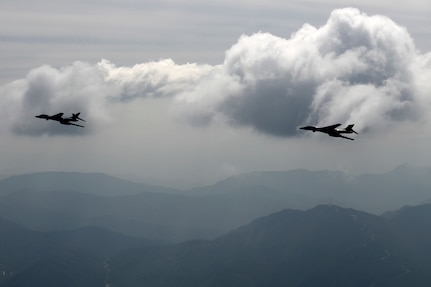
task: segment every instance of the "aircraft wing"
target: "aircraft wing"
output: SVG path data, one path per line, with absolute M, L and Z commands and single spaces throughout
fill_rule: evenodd
M 84 126 L 78 124 L 70 123 L 70 122 L 66 125 L 72 125 L 84 128 Z
M 342 125 L 340 124 L 336 124 L 332 125 L 323 127 L 318 128 L 323 131 L 333 131 L 338 127 Z
M 347 137 L 340 134 L 339 135 L 338 137 L 345 138 L 345 139 L 354 140 L 353 138 Z
M 64 113 L 58 113 L 58 114 L 51 116 L 52 121 L 53 120 L 57 120 L 58 121 L 62 120 L 62 117 Z

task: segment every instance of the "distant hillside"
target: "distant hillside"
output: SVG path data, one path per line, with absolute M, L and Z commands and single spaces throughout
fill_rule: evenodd
M 17 191 L 51 191 L 55 190 L 62 191 L 77 191 L 84 193 L 107 196 L 111 196 L 131 194 L 136 194 L 144 192 L 175 192 L 174 189 L 151 185 L 136 183 L 100 173 L 57 172 L 43 172 L 13 176 L 0 180 L 0 196 L 8 194 Z
M 408 205 L 412 206 L 420 204 L 431 198 L 431 169 L 402 166 L 392 171 L 382 174 L 366 174 L 353 177 L 342 172 L 301 170 L 270 172 L 254 172 L 232 177 L 213 185 L 185 191 L 178 191 L 166 188 L 137 184 L 101 174 L 57 173 L 45 173 L 17 176 L 0 181 L 0 216 L 21 224 L 26 227 L 41 231 L 65 230 L 89 226 L 98 226 L 130 236 L 177 242 L 195 239 L 212 239 L 255 219 L 285 209 L 294 209 L 303 210 L 312 208 L 317 205 L 332 203 L 342 207 L 352 208 L 378 214 Z
M 195 241 L 156 249 L 144 248 L 124 252 L 113 259 L 113 271 L 112 278 L 115 286 L 165 286 L 209 286 L 245 286 L 332 286 L 336 287 L 355 286 L 426 286 L 431 280 L 431 266 L 425 261 L 431 254 L 428 247 L 430 238 L 419 245 L 414 239 L 417 234 L 405 232 L 399 220 L 403 218 L 407 221 L 411 214 L 417 213 L 414 207 L 397 219 L 390 219 L 336 206 L 320 206 L 306 211 L 285 210 L 256 220 L 213 241 Z M 419 229 L 428 232 L 431 228 L 429 222 L 415 222 Z M 431 207 L 427 205 L 425 214 L 431 218 Z
M 256 190 L 260 187 L 263 191 L 258 194 L 263 198 L 268 189 L 278 193 L 270 193 L 269 197 L 285 203 L 287 208 L 307 209 L 319 204 L 333 203 L 340 206 L 353 208 L 377 214 L 397 209 L 405 205 L 415 205 L 423 203 L 431 198 L 431 168 L 420 168 L 403 165 L 389 172 L 380 174 L 365 174 L 354 176 L 337 171 L 312 171 L 304 170 L 253 172 L 231 177 L 213 185 L 189 190 L 190 194 L 198 196 L 213 196 L 229 198 L 232 194 L 243 193 L 245 198 L 248 190 Z M 257 196 L 256 192 L 250 196 Z
M 234 218 L 232 213 L 224 214 L 224 210 L 220 208 L 221 202 L 216 203 L 198 198 L 172 194 L 158 193 L 147 193 L 110 197 L 100 196 L 70 191 L 22 191 L 3 196 L 0 201 L 0 216 L 21 224 L 26 227 L 41 231 L 47 231 L 71 229 L 87 226 L 99 226 L 131 236 L 172 241 L 182 241 L 194 238 L 205 238 L 214 237 L 227 231 L 233 224 L 240 225 L 241 218 Z
M 83 286 L 104 286 L 107 274 L 107 267 L 103 264 L 108 258 L 123 250 L 150 244 L 156 244 L 149 241 L 127 237 L 123 235 L 107 231 L 100 228 L 90 227 L 64 232 L 52 232 L 46 233 L 29 230 L 6 220 L 0 218 L 0 286 Z
M 57 232 L 36 232 L 0 218 L 0 287 L 23 287 L 42 286 L 46 287 L 69 286 L 91 287 L 96 286 L 121 286 L 183 287 L 194 286 L 219 287 L 315 286 L 350 287 L 375 286 L 396 287 L 403 286 L 420 287 L 428 285 L 431 279 L 430 249 L 431 235 L 431 205 L 404 208 L 381 216 L 330 205 L 323 205 L 304 211 L 286 209 L 258 219 L 213 240 L 197 240 L 176 244 L 164 244 L 139 240 L 93 227 Z

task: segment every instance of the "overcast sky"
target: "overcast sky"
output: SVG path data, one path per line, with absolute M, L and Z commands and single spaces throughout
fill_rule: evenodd
M 187 187 L 211 183 L 231 175 L 256 170 L 286 170 L 298 168 L 339 170 L 351 173 L 384 172 L 404 163 L 431 166 L 431 31 L 431 3 L 425 0 L 399 1 L 281 1 L 276 0 L 224 1 L 177 1 L 97 0 L 54 1 L 0 0 L 0 101 L 1 117 L 0 174 L 11 174 L 42 171 L 69 171 L 100 172 L 139 178 L 150 182 L 179 187 Z M 329 125 L 334 123 L 353 124 L 359 133 L 352 142 L 297 129 L 303 125 Z M 67 126 L 33 117 L 39 114 L 55 114 L 63 111 L 67 116 L 80 111 L 86 128 Z

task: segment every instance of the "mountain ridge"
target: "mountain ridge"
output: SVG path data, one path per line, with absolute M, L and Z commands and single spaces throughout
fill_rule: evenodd
M 305 210 L 321 204 L 333 204 L 343 207 L 379 214 L 408 205 L 417 205 L 425 202 L 431 198 L 431 169 L 402 166 L 387 173 L 379 174 L 365 174 L 353 177 L 337 171 L 313 171 L 301 170 L 270 172 L 255 172 L 233 177 L 210 186 L 184 191 L 160 188 L 143 190 L 141 186 L 100 174 L 89 174 L 47 173 L 33 175 L 42 184 L 33 187 L 30 180 L 22 181 L 23 177 L 0 181 L 0 216 L 32 228 L 42 231 L 76 228 L 88 225 L 95 225 L 132 236 L 178 242 L 193 239 L 212 239 L 232 229 L 248 223 L 254 219 L 285 209 L 294 209 Z M 88 179 L 80 184 L 86 187 L 81 191 L 77 183 L 69 183 L 72 179 L 79 182 L 83 177 Z M 89 184 L 99 179 L 108 180 L 103 184 Z M 56 183 L 49 183 L 51 177 L 61 176 Z M 62 176 L 69 176 L 67 181 L 62 181 Z M 114 180 L 117 184 L 107 184 Z M 109 185 L 110 191 L 104 190 Z
M 51 171 L 49 172 L 39 172 L 10 176 L 0 180 L 0 196 L 6 195 L 13 192 L 25 190 L 42 191 L 59 190 L 68 191 L 78 191 L 84 193 L 99 195 L 110 196 L 130 194 L 137 194 L 143 192 L 160 192 L 173 193 L 177 191 L 171 188 L 148 184 L 138 183 L 101 173 L 67 172 L 56 171 L 56 172 Z
M 205 286 L 209 287 L 284 286 L 298 287 L 309 286 L 359 287 L 372 285 L 393 287 L 410 286 L 414 287 L 425 286 L 431 279 L 431 266 L 428 262 L 431 252 L 429 245 L 431 238 L 431 220 L 418 220 L 422 218 L 431 218 L 431 204 L 404 208 L 382 215 L 375 215 L 363 211 L 331 205 L 321 205 L 305 210 L 284 209 L 256 219 L 247 224 L 234 229 L 212 240 L 194 240 L 173 244 L 143 241 L 107 231 L 98 227 L 88 227 L 65 231 L 47 232 L 32 231 L 0 217 L 0 251 L 2 255 L 1 266 L 8 274 L 0 278 L 0 287 L 61 286 L 78 286 L 87 287 L 101 285 L 137 287 L 147 285 L 155 287 L 168 287 Z
M 152 286 L 176 287 L 189 286 L 331 286 L 423 286 L 431 279 L 429 263 L 424 265 L 426 256 L 417 257 L 417 253 L 410 250 L 421 250 L 425 245 L 411 246 L 412 233 L 408 238 L 400 236 L 400 226 L 383 217 L 356 210 L 330 205 L 322 205 L 305 211 L 293 210 L 285 210 L 257 219 L 222 236 L 210 241 L 187 242 L 159 250 L 135 249 L 132 254 L 128 251 L 123 252 L 114 259 L 113 265 L 120 274 L 113 274 L 114 284 L 133 287 L 148 284 Z M 130 264 L 133 259 L 133 268 L 127 268 Z M 430 225 L 423 225 L 423 229 L 428 229 Z M 431 216 L 431 206 L 427 213 Z

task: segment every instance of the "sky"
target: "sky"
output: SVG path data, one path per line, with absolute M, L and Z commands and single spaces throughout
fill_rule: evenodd
M 14 174 L 45 171 L 100 172 L 180 188 L 211 184 L 226 177 L 250 171 L 304 169 L 317 170 L 338 170 L 353 174 L 388 171 L 402 164 L 431 166 L 429 147 L 431 143 L 431 24 L 431 3 L 425 0 L 399 1 L 280 1 L 276 0 L 224 1 L 176 1 L 98 0 L 52 1 L 2 0 L 0 4 L 0 112 L 1 119 L 0 174 Z M 304 125 L 330 125 L 336 123 L 355 124 L 355 142 L 297 129 Z M 40 114 L 55 114 L 60 112 L 69 115 L 80 111 L 86 128 L 62 125 L 34 117 Z

